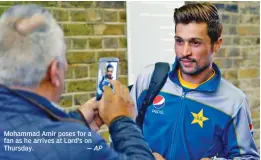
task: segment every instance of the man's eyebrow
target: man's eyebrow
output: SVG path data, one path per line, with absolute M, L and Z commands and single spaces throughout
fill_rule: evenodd
M 198 38 L 192 38 L 189 40 L 195 41 L 196 40 L 203 41 L 203 39 L 201 38 L 196 37 Z
M 193 41 L 198 40 L 203 41 L 203 38 L 195 37 L 187 39 L 190 41 Z M 184 39 L 178 36 L 174 36 L 175 39 L 182 39 L 182 40 Z
M 178 36 L 174 36 L 175 39 L 182 39 L 182 38 Z

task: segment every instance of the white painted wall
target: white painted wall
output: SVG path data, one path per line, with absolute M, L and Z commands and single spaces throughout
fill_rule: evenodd
M 175 57 L 174 46 L 174 32 L 175 26 L 173 21 L 173 17 L 174 9 L 184 5 L 184 1 L 174 2 L 176 1 L 171 2 L 157 1 L 152 2 L 146 1 L 126 1 L 127 21 L 127 42 L 128 50 L 127 48 L 128 56 L 128 80 L 129 84 L 133 84 L 136 80 L 137 76 L 146 65 L 151 64 L 159 61 L 173 63 Z

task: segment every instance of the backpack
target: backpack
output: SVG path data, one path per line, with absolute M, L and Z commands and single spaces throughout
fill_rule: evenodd
M 161 89 L 164 85 L 167 79 L 170 68 L 169 64 L 164 62 L 157 62 L 155 65 L 155 66 L 149 86 L 148 90 L 142 103 L 141 109 L 138 111 L 138 115 L 136 119 L 136 122 L 137 124 L 141 129 L 142 130 L 143 123 L 147 108 L 152 104 L 154 99 L 157 95 Z M 130 92 L 133 86 L 134 85 L 129 85 L 131 86 L 128 86 Z

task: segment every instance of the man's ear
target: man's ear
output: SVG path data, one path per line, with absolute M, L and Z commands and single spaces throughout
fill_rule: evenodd
M 50 65 L 49 72 L 48 71 L 49 75 L 48 74 L 51 83 L 57 87 L 60 85 L 59 76 L 59 62 L 58 62 L 55 60 L 53 60 Z
M 223 40 L 221 36 L 214 45 L 214 48 L 213 49 L 215 53 L 219 51 Z

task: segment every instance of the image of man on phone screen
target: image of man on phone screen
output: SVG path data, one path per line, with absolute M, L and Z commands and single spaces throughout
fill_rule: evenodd
M 99 84 L 98 95 L 99 97 L 96 98 L 100 99 L 103 92 L 104 92 L 103 87 L 106 86 L 110 86 L 110 82 L 108 81 L 113 80 L 113 72 L 114 68 L 112 64 L 109 63 L 106 68 L 106 72 L 105 74 L 102 78 Z

